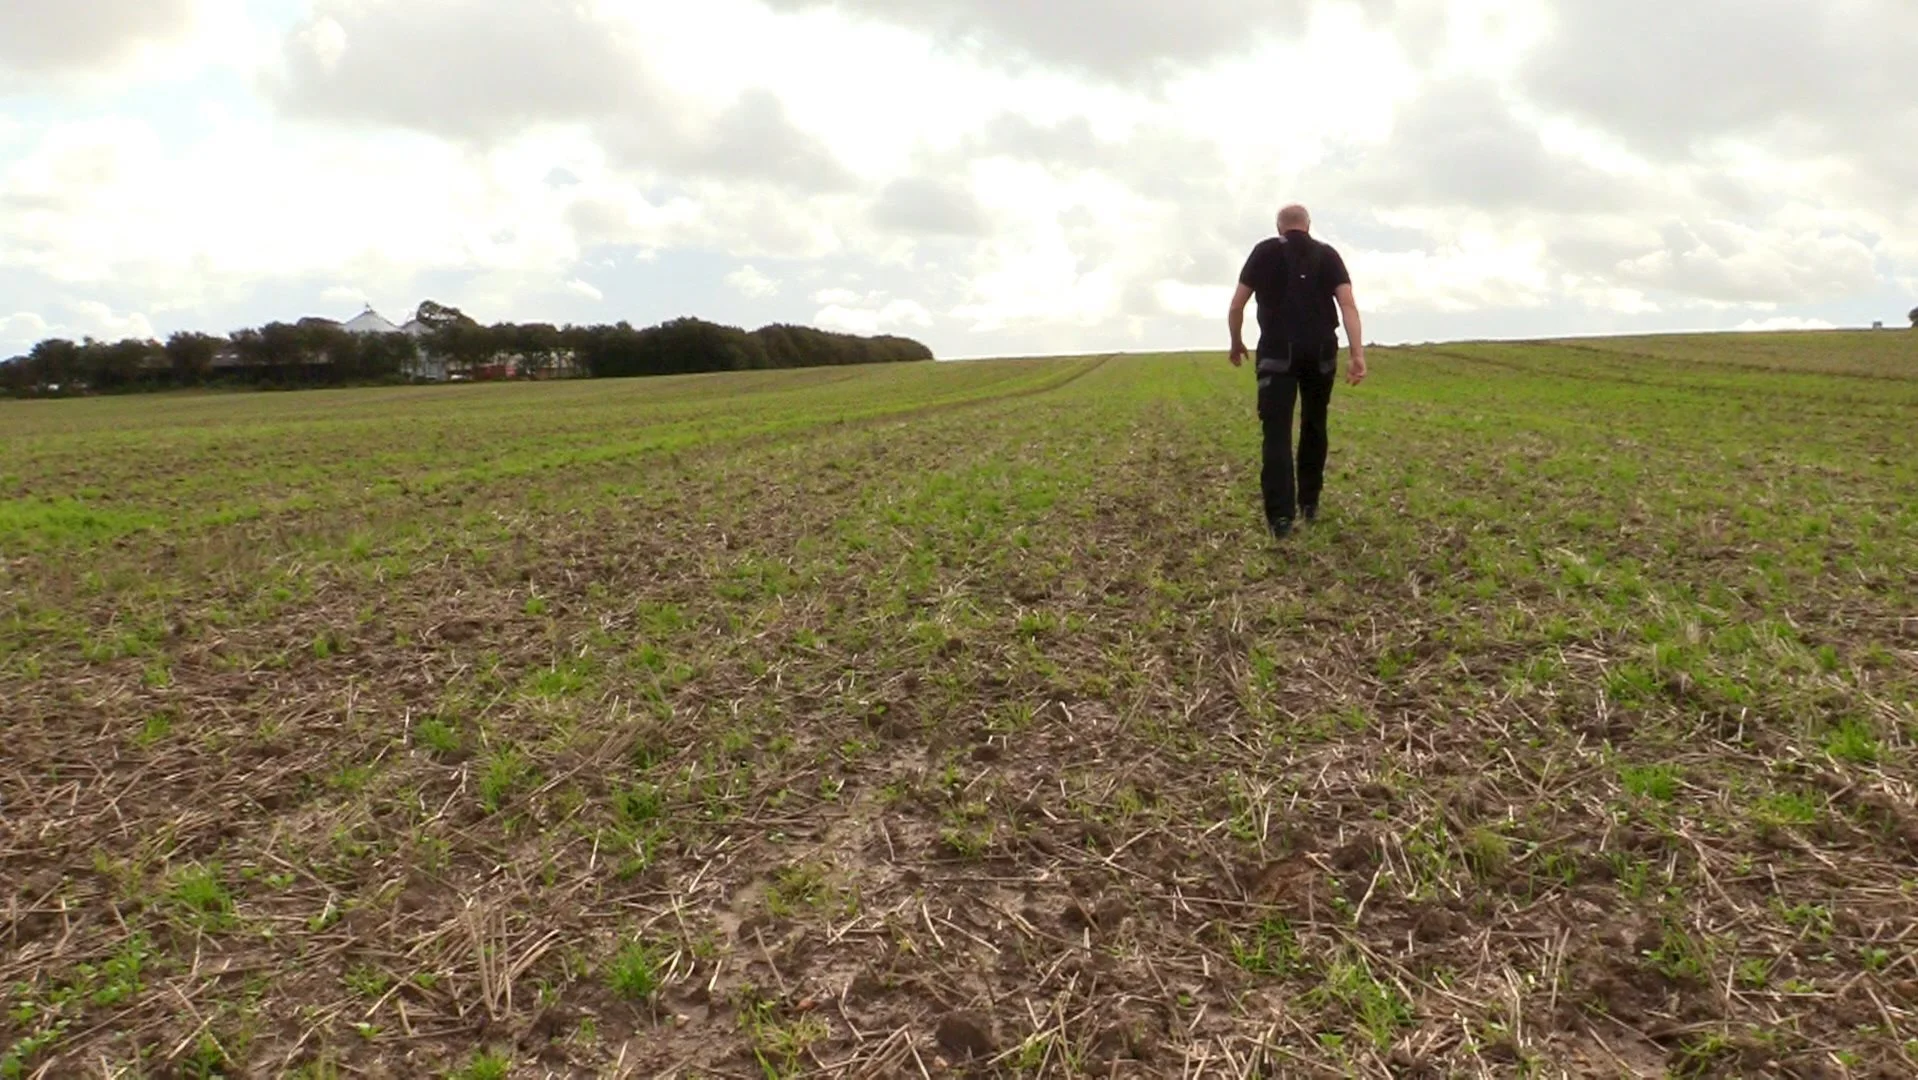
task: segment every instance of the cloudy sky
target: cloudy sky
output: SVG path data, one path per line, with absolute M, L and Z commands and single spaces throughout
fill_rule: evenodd
M 1912 0 L 210 0 L 5 0 L 0 5 L 0 357 L 43 337 L 213 331 L 312 314 L 349 318 L 367 301 L 396 319 L 430 296 L 486 320 L 655 321 L 687 313 L 750 327 L 774 320 L 915 335 L 946 357 L 1223 346 L 1223 311 L 1240 263 L 1289 199 L 1311 205 L 1319 234 L 1345 252 L 1373 341 L 1899 321 L 1918 298 L 1918 10 Z

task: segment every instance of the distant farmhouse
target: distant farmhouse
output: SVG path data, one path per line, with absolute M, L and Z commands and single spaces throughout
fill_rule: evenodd
M 424 341 L 433 330 L 415 316 L 403 326 L 394 324 L 368 305 L 362 313 L 341 325 L 346 332 L 359 335 L 405 334 L 421 343 L 417 354 L 402 364 L 402 374 L 409 379 L 417 381 L 442 382 L 449 380 L 448 363 L 425 348 Z
M 303 330 L 338 331 L 360 336 L 375 337 L 390 334 L 403 334 L 419 343 L 401 362 L 399 373 L 410 381 L 437 382 L 449 381 L 448 363 L 424 347 L 424 341 L 433 331 L 416 317 L 403 326 L 394 324 L 368 305 L 361 314 L 345 322 L 317 316 L 303 318 L 293 325 Z M 232 376 L 260 366 L 259 357 L 251 357 L 237 340 L 227 339 L 220 342 L 210 362 L 210 373 L 216 376 Z M 305 356 L 304 361 L 309 365 L 326 365 L 329 361 L 325 354 Z
M 358 315 L 344 322 L 322 317 L 303 318 L 295 325 L 309 330 L 336 330 L 362 337 L 402 335 L 413 340 L 415 347 L 404 352 L 398 373 L 407 380 L 417 382 L 495 381 L 522 378 L 571 378 L 583 374 L 573 351 L 549 342 L 536 359 L 517 347 L 513 337 L 495 336 L 454 309 L 445 309 L 429 302 L 405 324 L 396 324 L 369 305 Z M 216 372 L 234 372 L 249 365 L 242 350 L 232 343 L 222 346 L 212 364 Z M 422 315 L 443 313 L 437 325 L 427 322 Z M 323 355 L 308 358 L 324 364 Z
M 434 354 L 425 347 L 424 340 L 432 333 L 432 329 L 415 316 L 403 326 L 394 324 L 368 305 L 362 313 L 341 326 L 347 333 L 362 335 L 404 334 L 421 343 L 417 354 L 402 365 L 402 374 L 414 381 L 444 382 L 450 378 L 446 359 Z

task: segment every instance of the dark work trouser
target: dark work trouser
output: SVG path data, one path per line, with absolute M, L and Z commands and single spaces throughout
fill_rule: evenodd
M 1338 348 L 1336 342 L 1320 347 L 1293 346 L 1289 366 L 1279 360 L 1280 371 L 1259 371 L 1258 411 L 1264 434 L 1262 488 L 1266 520 L 1296 519 L 1300 506 L 1317 507 L 1322 490 L 1329 446 L 1328 425 L 1329 405 L 1336 379 Z M 1295 464 L 1292 435 L 1295 402 L 1303 402 Z M 1262 369 L 1275 361 L 1261 360 Z

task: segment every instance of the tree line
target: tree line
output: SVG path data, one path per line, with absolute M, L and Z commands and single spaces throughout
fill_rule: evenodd
M 122 392 L 216 385 L 292 388 L 471 379 L 583 377 L 607 378 L 933 360 L 932 350 L 912 339 L 887 335 L 860 336 L 780 323 L 751 331 L 686 317 L 639 329 L 624 321 L 612 325 L 482 324 L 456 309 L 427 300 L 405 332 L 357 333 L 332 320 L 306 319 L 238 330 L 224 337 L 192 332 L 178 332 L 163 341 L 136 338 L 117 341 L 50 339 L 38 343 L 25 355 L 0 363 L 0 391 L 16 395 Z

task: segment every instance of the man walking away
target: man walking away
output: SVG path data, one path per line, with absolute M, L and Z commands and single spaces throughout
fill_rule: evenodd
M 1337 373 L 1338 336 L 1342 313 L 1351 358 L 1349 380 L 1356 387 L 1367 375 L 1361 322 L 1347 269 L 1337 250 L 1310 237 L 1310 217 L 1304 206 L 1292 205 L 1279 212 L 1279 234 L 1256 245 L 1245 264 L 1228 314 L 1232 365 L 1241 367 L 1248 351 L 1243 341 L 1244 309 L 1255 295 L 1258 301 L 1257 404 L 1264 435 L 1262 489 L 1267 524 L 1276 538 L 1286 538 L 1301 512 L 1307 522 L 1317 519 L 1329 444 L 1327 416 Z M 1296 401 L 1303 401 L 1296 466 L 1292 446 L 1292 418 Z

